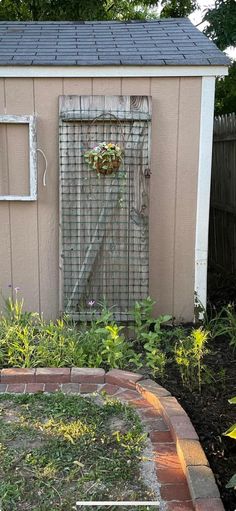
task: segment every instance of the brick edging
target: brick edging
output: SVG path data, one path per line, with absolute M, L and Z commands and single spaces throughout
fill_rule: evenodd
M 162 412 L 169 426 L 175 440 L 177 451 L 182 467 L 187 479 L 192 500 L 196 511 L 224 511 L 224 507 L 220 497 L 220 493 L 216 484 L 214 476 L 204 452 L 202 448 L 197 434 L 187 414 L 176 399 L 164 388 L 153 381 L 148 379 L 137 382 L 136 387 L 139 393 L 156 409 Z
M 170 430 L 176 445 L 177 453 L 184 473 L 187 479 L 190 493 L 195 511 L 224 511 L 218 488 L 215 481 L 214 476 L 201 445 L 197 434 L 188 416 L 176 399 L 167 390 L 150 379 L 144 379 L 143 375 L 136 373 L 114 369 L 107 372 L 100 368 L 41 368 L 31 369 L 12 368 L 0 370 L 0 388 L 1 392 L 50 391 L 56 390 L 58 385 L 66 386 L 66 384 L 77 385 L 78 392 L 94 392 L 96 385 L 101 386 L 135 390 L 153 407 L 155 412 L 162 415 Z

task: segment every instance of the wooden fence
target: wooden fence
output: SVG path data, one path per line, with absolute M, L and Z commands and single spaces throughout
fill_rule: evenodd
M 214 269 L 221 269 L 229 273 L 236 273 L 236 113 L 227 115 L 216 117 L 214 123 L 213 154 L 212 165 L 211 201 L 210 208 L 209 249 L 209 266 Z

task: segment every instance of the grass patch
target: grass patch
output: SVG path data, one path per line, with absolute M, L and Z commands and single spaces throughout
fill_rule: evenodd
M 103 403 L 77 396 L 69 396 L 60 393 L 51 395 L 38 394 L 32 395 L 0 395 L 0 500 L 3 511 L 51 511 L 76 509 L 75 504 L 77 500 L 130 500 L 155 500 L 153 494 L 145 485 L 140 475 L 139 466 L 146 437 L 143 431 L 139 418 L 131 408 L 118 402 L 105 399 Z

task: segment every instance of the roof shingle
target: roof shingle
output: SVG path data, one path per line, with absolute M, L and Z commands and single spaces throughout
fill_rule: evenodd
M 64 65 L 183 65 L 229 65 L 230 61 L 219 49 L 186 18 L 171 18 L 152 21 L 107 22 L 0 22 L 0 65 Z

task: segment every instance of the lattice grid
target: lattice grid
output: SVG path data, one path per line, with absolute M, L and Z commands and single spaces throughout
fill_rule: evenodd
M 83 315 L 90 315 L 96 304 L 103 302 L 112 309 L 117 320 L 125 321 L 130 319 L 135 301 L 144 298 L 148 295 L 148 212 L 149 158 L 149 115 L 141 112 L 134 115 L 130 112 L 119 119 L 119 111 L 80 111 L 61 112 L 59 130 L 60 164 L 61 228 L 61 246 L 63 266 L 63 282 L 64 310 L 76 319 L 80 319 Z M 107 176 L 99 175 L 89 167 L 84 157 L 86 150 L 104 141 L 121 145 L 125 153 L 119 170 Z M 93 308 L 88 304 L 95 300 Z

